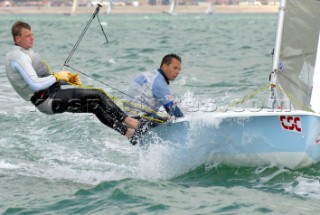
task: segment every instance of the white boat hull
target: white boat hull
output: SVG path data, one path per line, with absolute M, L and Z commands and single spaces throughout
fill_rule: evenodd
M 290 168 L 299 168 L 307 166 L 320 161 L 320 115 L 303 111 L 293 112 L 268 112 L 263 112 L 222 113 L 205 113 L 200 117 L 192 114 L 184 119 L 171 123 L 161 125 L 146 133 L 142 139 L 143 144 L 163 142 L 173 144 L 185 145 L 187 147 L 195 145 L 201 147 L 205 145 L 207 160 L 213 162 L 218 162 L 229 165 L 243 166 L 272 165 L 284 166 Z

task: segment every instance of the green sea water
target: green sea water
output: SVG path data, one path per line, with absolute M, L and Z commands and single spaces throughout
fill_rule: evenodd
M 65 16 L 61 15 L 2 15 L 0 19 L 0 43 L 1 47 L 0 64 L 0 123 L 1 127 L 0 144 L 0 213 L 5 214 L 316 214 L 319 210 L 317 204 L 320 198 L 320 177 L 319 164 L 304 169 L 292 170 L 277 166 L 233 167 L 209 162 L 198 154 L 196 149 L 190 148 L 188 152 L 170 145 L 155 144 L 146 149 L 141 147 L 134 147 L 122 136 L 104 126 L 91 114 L 65 114 L 49 116 L 36 111 L 32 105 L 24 101 L 14 92 L 5 75 L 5 53 L 12 47 L 11 26 L 16 20 L 23 20 L 31 24 L 35 37 L 35 49 L 45 57 L 52 70 L 61 70 L 67 57 L 89 19 L 90 15 Z M 274 42 L 277 16 L 273 14 L 195 14 L 167 16 L 161 14 L 149 15 L 111 15 L 99 14 L 100 22 L 108 38 L 107 43 L 96 17 L 92 23 L 72 58 L 69 65 L 95 79 L 80 75 L 85 84 L 102 88 L 116 96 L 121 96 L 132 79 L 140 72 L 157 68 L 163 55 L 173 52 L 181 55 L 183 61 L 181 74 L 177 80 L 170 84 L 172 94 L 180 100 L 182 110 L 187 114 L 208 101 L 215 101 L 218 106 L 225 107 L 235 100 L 251 94 L 265 86 L 268 82 L 272 59 L 271 54 Z M 254 98 L 260 101 L 266 101 L 268 92 L 263 91 Z

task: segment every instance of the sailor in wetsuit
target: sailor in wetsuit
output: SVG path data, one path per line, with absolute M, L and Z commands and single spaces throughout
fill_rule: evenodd
M 161 119 L 161 117 L 153 113 L 158 112 L 162 105 L 170 116 L 179 117 L 183 117 L 183 114 L 176 104 L 170 93 L 169 86 L 169 81 L 175 80 L 179 74 L 181 69 L 181 59 L 179 55 L 173 54 L 169 54 L 164 56 L 160 65 L 160 68 L 154 71 L 148 71 L 140 74 L 135 78 L 133 82 L 130 86 L 127 92 L 126 101 L 127 99 L 126 106 L 129 110 L 127 114 L 134 113 L 140 117 L 147 116 Z M 156 123 L 152 123 L 154 124 L 149 126 L 155 126 Z
M 12 86 L 19 95 L 27 101 L 31 101 L 37 108 L 40 111 L 47 114 L 53 114 L 66 112 L 79 113 L 94 113 L 101 122 L 106 125 L 131 139 L 135 131 L 139 126 L 139 121 L 129 116 L 125 113 L 100 89 L 93 89 L 81 88 L 81 82 L 79 76 L 66 71 L 62 71 L 51 74 L 49 68 L 40 55 L 33 51 L 33 33 L 29 24 L 19 21 L 12 26 L 12 34 L 15 45 L 7 54 L 7 61 L 6 70 L 7 76 Z M 73 86 L 64 90 L 60 85 L 67 84 Z

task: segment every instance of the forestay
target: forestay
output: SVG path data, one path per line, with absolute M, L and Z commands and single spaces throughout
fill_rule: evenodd
M 320 102 L 320 87 L 315 87 L 313 93 L 313 77 L 316 72 L 315 67 L 317 54 L 320 25 L 320 0 L 287 0 L 285 5 L 282 37 L 280 41 L 279 66 L 277 74 L 277 86 L 276 97 L 278 106 L 282 108 L 293 108 L 297 110 L 305 110 L 310 111 L 311 95 Z M 320 84 L 320 80 L 315 80 L 315 84 Z M 320 110 L 313 110 L 319 113 Z

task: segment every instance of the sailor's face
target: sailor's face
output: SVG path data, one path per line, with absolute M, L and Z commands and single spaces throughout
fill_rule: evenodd
M 173 58 L 170 64 L 168 65 L 164 64 L 162 69 L 165 74 L 166 77 L 171 81 L 175 80 L 179 74 L 181 69 L 181 62 L 178 60 L 174 58 Z
M 34 38 L 32 30 L 26 29 L 27 28 L 22 28 L 21 31 L 21 35 L 15 37 L 15 43 L 21 47 L 27 49 L 28 49 L 33 47 Z

